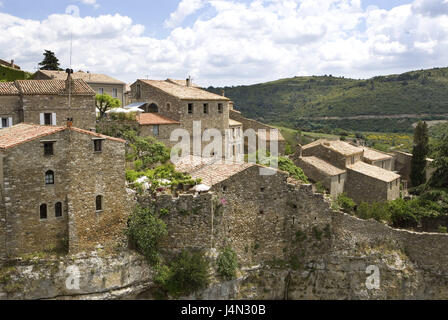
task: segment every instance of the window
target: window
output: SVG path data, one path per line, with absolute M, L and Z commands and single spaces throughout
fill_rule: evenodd
M 355 158 L 353 155 L 351 158 L 351 164 L 353 165 L 355 162 Z
M 193 114 L 193 104 L 188 104 L 188 114 Z
M 153 134 L 156 136 L 160 135 L 159 134 L 159 125 L 153 125 L 152 128 Z
M 61 202 L 57 202 L 55 205 L 55 217 L 62 217 L 62 204 Z
M 136 92 L 136 99 L 140 99 L 141 97 L 141 85 L 139 84 L 137 84 L 136 89 L 137 87 Z
M 98 94 L 100 94 L 100 95 L 104 94 L 104 88 L 99 88 L 98 90 Z
M 118 89 L 117 88 L 113 88 L 112 91 L 112 95 L 114 98 L 118 98 Z
M 209 105 L 208 104 L 204 104 L 203 107 L 204 114 L 208 114 L 209 112 Z
M 94 151 L 97 152 L 102 152 L 103 146 L 103 140 L 94 140 Z
M 169 112 L 171 109 L 171 104 L 169 103 L 167 103 L 166 106 L 167 111 Z
M 44 116 L 44 124 L 47 125 L 52 125 L 52 114 L 50 113 L 45 113 Z
M 223 112 L 223 105 L 224 104 L 220 103 L 218 105 L 218 113 L 222 114 Z
M 53 147 L 54 143 L 52 142 L 48 142 L 44 143 L 44 155 L 46 156 L 50 156 L 54 155 L 54 149 Z
M 47 219 L 47 206 L 46 204 L 42 204 L 40 207 L 40 219 L 43 220 Z
M 54 172 L 50 170 L 45 173 L 45 184 L 48 185 L 54 185 Z
M 0 118 L 1 119 L 0 124 L 1 125 L 0 128 L 7 128 L 12 126 L 13 125 L 12 121 L 12 117 L 7 117 L 9 118 Z
M 222 186 L 222 191 L 226 192 L 227 190 L 227 186 L 222 185 L 224 186 Z
M 338 175 L 338 182 L 340 185 L 341 181 L 341 175 Z
M 96 211 L 102 211 L 103 209 L 103 196 L 99 195 L 96 198 Z

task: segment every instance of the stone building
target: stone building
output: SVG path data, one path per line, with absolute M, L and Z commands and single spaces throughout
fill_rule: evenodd
M 96 121 L 95 106 L 95 92 L 91 89 L 87 83 L 80 79 L 70 80 L 68 78 L 65 80 L 19 80 L 12 82 L 0 82 L 0 117 L 1 119 L 0 128 L 7 128 L 19 123 L 25 122 L 46 125 L 50 125 L 61 126 L 66 124 L 68 118 L 73 118 L 73 124 L 77 127 L 88 130 L 94 130 Z
M 105 247 L 116 243 L 123 235 L 127 219 L 125 179 L 125 141 L 73 127 L 68 122 L 66 126 L 45 126 L 23 123 L 0 131 L 0 257 L 13 256 L 69 246 L 70 252 L 94 249 L 99 243 Z
M 269 149 L 271 140 L 276 139 L 279 144 L 279 152 L 284 154 L 285 142 L 280 133 L 275 137 L 270 131 L 275 129 L 255 121 L 242 117 L 240 113 L 233 109 L 233 103 L 223 95 L 217 95 L 204 90 L 192 83 L 190 79 L 182 80 L 168 79 L 164 81 L 148 80 L 137 80 L 131 87 L 131 106 L 138 106 L 147 113 L 157 113 L 180 124 L 179 128 L 186 129 L 193 138 L 193 123 L 200 121 L 202 135 L 206 129 L 216 129 L 220 131 L 224 142 L 223 155 L 238 156 L 244 154 L 244 144 L 247 150 L 247 140 L 244 136 L 244 131 L 252 128 L 264 145 Z M 170 142 L 169 147 L 177 143 Z M 204 142 L 203 147 L 209 144 Z
M 411 171 L 411 164 L 413 155 L 409 153 L 398 151 L 394 151 L 395 163 L 395 170 L 401 175 L 403 179 L 407 184 L 409 186 L 411 186 L 411 181 L 410 177 Z M 427 181 L 431 178 L 436 169 L 431 166 L 434 160 L 427 157 L 426 162 L 426 168 L 425 172 L 426 180 Z
M 140 135 L 145 136 L 151 136 L 162 142 L 166 145 L 171 145 L 170 136 L 172 131 L 180 127 L 180 122 L 173 120 L 156 113 L 143 113 L 136 116 L 136 119 L 139 125 L 140 129 Z
M 104 74 L 98 74 L 87 72 L 79 71 L 73 73 L 72 76 L 73 79 L 80 79 L 84 81 L 98 94 L 107 94 L 111 96 L 120 100 L 122 106 L 126 105 L 126 83 Z M 66 80 L 66 75 L 65 71 L 60 71 L 38 70 L 34 76 L 34 80 Z
M 15 60 L 12 60 L 9 62 L 2 59 L 0 59 L 0 65 L 12 68 L 17 70 L 21 70 L 20 66 L 16 65 L 14 61 Z
M 344 192 L 358 203 L 364 201 L 371 202 L 375 201 L 379 202 L 393 200 L 400 197 L 401 181 L 400 176 L 392 171 L 394 167 L 394 157 L 365 147 L 357 147 L 342 141 L 334 141 L 323 139 L 319 139 L 305 146 L 299 145 L 297 153 L 293 156 L 295 164 L 302 168 L 304 172 L 312 181 L 321 183 L 329 190 L 332 197 L 336 197 L 340 194 Z

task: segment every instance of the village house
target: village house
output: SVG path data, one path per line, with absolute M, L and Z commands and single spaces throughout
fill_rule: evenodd
M 69 248 L 71 253 L 83 250 L 93 250 L 98 245 L 107 246 L 117 242 L 122 236 L 127 220 L 127 214 L 125 180 L 125 141 L 73 127 L 69 121 L 66 126 L 45 126 L 27 123 L 22 123 L 0 131 L 0 257 L 21 255 L 39 251 Z
M 335 198 L 340 194 L 344 192 L 358 203 L 363 201 L 370 202 L 378 201 L 377 202 L 393 200 L 400 197 L 401 177 L 392 171 L 394 167 L 394 157 L 365 147 L 357 147 L 342 141 L 336 141 L 320 139 L 304 146 L 299 145 L 297 153 L 293 156 L 295 164 L 303 169 L 305 174 L 313 181 L 321 183 L 324 187 L 330 191 L 330 195 Z
M 60 126 L 65 124 L 68 118 L 73 118 L 73 123 L 77 127 L 88 130 L 95 130 L 96 119 L 95 108 L 95 93 L 87 83 L 80 79 L 72 79 L 66 76 L 66 80 L 19 80 L 12 82 L 0 82 L 0 128 L 7 128 L 19 123 L 25 122 L 46 125 Z
M 395 163 L 395 170 L 401 175 L 403 180 L 407 183 L 408 186 L 412 186 L 410 177 L 411 171 L 411 164 L 413 156 L 412 154 L 400 151 L 394 151 Z M 425 175 L 426 181 L 429 181 L 436 169 L 432 167 L 433 159 L 427 157 L 426 164 Z
M 99 74 L 81 71 L 77 71 L 79 72 L 75 72 L 71 75 L 73 79 L 79 79 L 84 81 L 94 90 L 96 94 L 107 94 L 111 96 L 120 100 L 122 106 L 126 105 L 126 83 L 104 74 Z M 66 80 L 67 75 L 64 71 L 60 71 L 38 70 L 34 76 L 34 80 Z
M 204 90 L 192 83 L 191 79 L 183 80 L 168 79 L 164 81 L 152 80 L 137 80 L 131 87 L 131 98 L 132 104 L 126 107 L 138 107 L 146 113 L 156 113 L 178 124 L 179 128 L 186 129 L 193 137 L 193 124 L 196 120 L 201 122 L 201 134 L 207 129 L 217 129 L 221 132 L 224 144 L 223 155 L 239 157 L 247 150 L 247 141 L 244 137 L 244 130 L 252 128 L 269 151 L 271 139 L 279 143 L 279 152 L 284 153 L 285 141 L 279 132 L 276 138 L 269 133 L 273 128 L 243 117 L 238 111 L 233 110 L 233 103 L 223 95 L 217 95 Z M 145 122 L 142 126 L 156 126 L 161 124 Z M 169 142 L 167 146 L 171 147 L 178 142 Z M 165 135 L 159 138 L 165 140 L 170 137 Z M 158 128 L 154 127 L 154 132 L 158 132 Z M 204 148 L 208 143 L 203 143 Z
M 14 60 L 11 60 L 10 62 L 0 59 L 0 65 L 12 68 L 17 70 L 21 70 L 20 66 L 19 66 L 15 64 Z

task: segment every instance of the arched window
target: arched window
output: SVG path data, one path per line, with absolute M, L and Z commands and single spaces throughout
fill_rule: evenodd
M 154 103 L 150 104 L 147 108 L 146 114 L 147 113 L 158 113 L 159 110 L 158 106 Z
M 102 211 L 103 209 L 103 196 L 99 195 L 96 198 L 96 211 Z
M 54 172 L 50 170 L 45 173 L 45 184 L 48 185 L 53 185 L 54 183 Z
M 57 202 L 55 205 L 55 217 L 62 217 L 63 213 L 62 215 L 62 204 L 61 202 Z
M 42 220 L 47 219 L 47 206 L 46 204 L 42 204 L 40 207 L 40 219 Z

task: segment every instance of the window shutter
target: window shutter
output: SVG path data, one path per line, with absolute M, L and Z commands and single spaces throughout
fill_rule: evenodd
M 2 120 L 4 119 L 0 118 L 0 129 L 4 128 L 3 127 L 3 121 Z
M 56 117 L 56 113 L 52 113 L 52 125 L 55 126 L 57 125 Z
M 45 120 L 44 113 L 40 113 L 40 123 L 41 125 L 45 125 Z
M 12 127 L 13 126 L 13 122 L 12 117 L 9 117 L 8 119 L 8 123 L 9 127 Z

